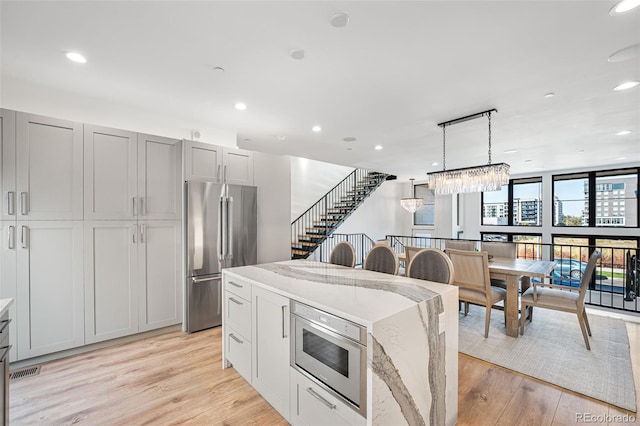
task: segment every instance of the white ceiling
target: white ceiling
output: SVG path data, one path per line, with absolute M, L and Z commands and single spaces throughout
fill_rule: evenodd
M 493 117 L 493 162 L 509 162 L 514 173 L 640 163 L 640 87 L 617 93 L 611 89 L 621 82 L 640 79 L 640 57 L 614 63 L 607 60 L 612 53 L 640 42 L 640 7 L 618 17 L 607 14 L 614 1 L 303 1 L 247 1 L 29 2 L 1 1 L 1 71 L 3 80 L 18 80 L 122 104 L 236 131 L 238 147 L 293 155 L 345 165 L 371 168 L 396 174 L 401 178 L 424 178 L 424 173 L 442 168 L 430 164 L 442 161 L 442 133 L 437 123 L 492 108 L 499 110 Z M 487 122 L 482 118 L 447 128 L 447 168 L 487 163 Z M 350 24 L 336 29 L 328 21 L 337 11 L 349 14 Z M 89 59 L 86 65 L 73 64 L 64 57 L 65 51 L 79 51 Z M 293 60 L 288 53 L 295 48 L 305 49 L 305 60 Z M 238 100 L 248 104 L 246 112 L 233 109 Z M 324 129 L 319 135 L 310 131 L 316 123 Z M 620 130 L 632 130 L 629 136 L 614 136 Z M 211 71 L 216 65 L 225 69 L 224 74 Z M 357 137 L 357 142 L 344 142 L 344 137 Z M 554 91 L 553 99 L 542 96 Z

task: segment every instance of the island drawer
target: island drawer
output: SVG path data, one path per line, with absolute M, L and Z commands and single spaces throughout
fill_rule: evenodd
M 293 424 L 302 424 L 311 426 L 316 425 L 366 425 L 366 419 L 358 414 L 344 403 L 311 380 L 293 368 L 291 370 L 292 383 L 291 394 L 291 415 Z
M 237 372 L 250 383 L 251 381 L 251 356 L 252 350 L 251 341 L 228 325 L 225 325 L 224 330 L 225 346 L 226 358 Z
M 232 327 L 244 336 L 251 336 L 251 322 L 252 314 L 251 303 L 245 299 L 229 291 L 225 291 L 224 304 L 225 302 L 225 315 L 224 322 Z
M 252 284 L 241 279 L 235 277 L 231 277 L 227 275 L 224 275 L 224 287 L 226 291 L 230 291 L 243 298 L 247 300 L 251 300 L 251 288 Z

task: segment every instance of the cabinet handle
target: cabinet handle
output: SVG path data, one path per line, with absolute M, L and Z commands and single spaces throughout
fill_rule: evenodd
M 4 349 L 4 350 L 1 357 L 0 355 L 0 362 L 4 362 L 7 354 L 12 347 L 12 345 L 8 345 L 1 348 L 0 349 Z
M 245 286 L 236 283 L 232 281 L 229 281 L 229 285 L 230 284 L 238 288 L 242 288 Z
M 140 242 L 143 243 L 145 242 L 145 226 L 146 225 L 142 224 L 140 226 Z
M 241 344 L 245 343 L 239 339 L 232 333 L 228 336 L 231 338 L 237 342 L 237 343 Z
M 232 297 L 230 297 L 229 300 L 234 303 L 239 305 L 243 305 L 243 303 L 239 301 Z
M 135 245 L 137 242 L 137 227 L 136 225 L 132 225 L 133 232 L 132 233 L 132 241 Z
M 21 214 L 23 215 L 27 215 L 28 211 L 27 198 L 27 192 L 21 192 L 20 195 L 20 206 Z
M 14 249 L 15 247 L 15 228 L 13 225 L 9 225 L 11 226 L 8 226 L 8 249 Z
M 140 209 L 139 207 L 140 216 L 144 216 L 146 213 L 146 208 L 145 197 L 139 197 Z
M 308 389 L 307 387 L 307 392 L 313 396 L 315 398 L 331 409 L 336 409 L 336 405 L 327 400 L 316 392 L 310 387 Z
M 285 312 L 287 305 L 284 305 L 281 307 L 282 311 L 282 338 L 286 338 L 287 337 L 285 327 L 286 322 L 285 319 Z
M 6 320 L 0 321 L 1 322 L 3 323 L 2 327 L 0 329 L 0 334 L 2 334 L 6 328 L 12 320 L 13 319 L 8 319 Z
M 227 180 L 226 176 L 227 174 L 227 165 L 224 166 L 224 171 L 223 176 L 225 184 Z
M 21 245 L 23 249 L 27 249 L 28 230 L 27 226 L 23 226 L 25 225 L 21 226 Z
M 133 216 L 137 216 L 137 211 L 136 196 L 132 197 L 132 210 Z
M 219 182 L 220 180 L 220 171 L 221 167 L 219 164 L 217 167 L 216 177 Z
M 15 215 L 15 192 L 11 191 L 10 190 L 7 194 L 7 214 L 10 215 Z

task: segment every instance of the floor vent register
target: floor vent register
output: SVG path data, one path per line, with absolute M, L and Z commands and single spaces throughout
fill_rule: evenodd
M 33 367 L 28 367 L 17 370 L 10 372 L 9 377 L 9 381 L 13 381 L 32 376 L 38 375 L 40 372 L 41 366 L 31 366 Z

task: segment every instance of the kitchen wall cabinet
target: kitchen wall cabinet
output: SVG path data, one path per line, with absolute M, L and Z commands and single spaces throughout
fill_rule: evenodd
M 84 200 L 85 219 L 136 219 L 180 220 L 181 216 L 181 154 L 180 141 L 166 138 L 95 126 L 86 125 L 84 129 Z
M 9 315 L 13 320 L 9 325 L 12 347 L 9 353 L 9 360 L 12 362 L 17 360 L 16 329 L 16 302 L 17 293 L 16 276 L 17 256 L 16 233 L 16 221 L 0 221 L 0 298 L 13 298 L 14 302 L 9 309 Z
M 253 153 L 250 151 L 225 147 L 192 141 L 184 141 L 185 171 L 185 180 L 200 180 L 221 183 L 244 185 L 254 185 L 254 170 Z
M 252 293 L 253 325 L 252 336 L 253 347 L 252 366 L 252 385 L 285 419 L 289 419 L 289 374 L 290 342 L 289 299 L 254 285 Z
M 15 172 L 16 179 L 15 202 L 18 220 L 81 220 L 83 216 L 83 145 L 82 124 L 73 122 L 18 112 L 16 116 L 16 151 Z M 10 169 L 7 173 L 13 173 Z
M 0 218 L 4 220 L 16 220 L 15 201 L 15 186 L 16 188 L 15 175 L 15 112 L 4 109 L 0 109 L 0 188 L 2 192 L 0 198 L 0 205 L 1 211 Z
M 18 344 L 18 358 L 23 359 L 84 345 L 84 309 L 82 265 L 83 253 L 83 226 L 81 221 L 18 221 L 17 226 L 17 295 L 16 300 Z

